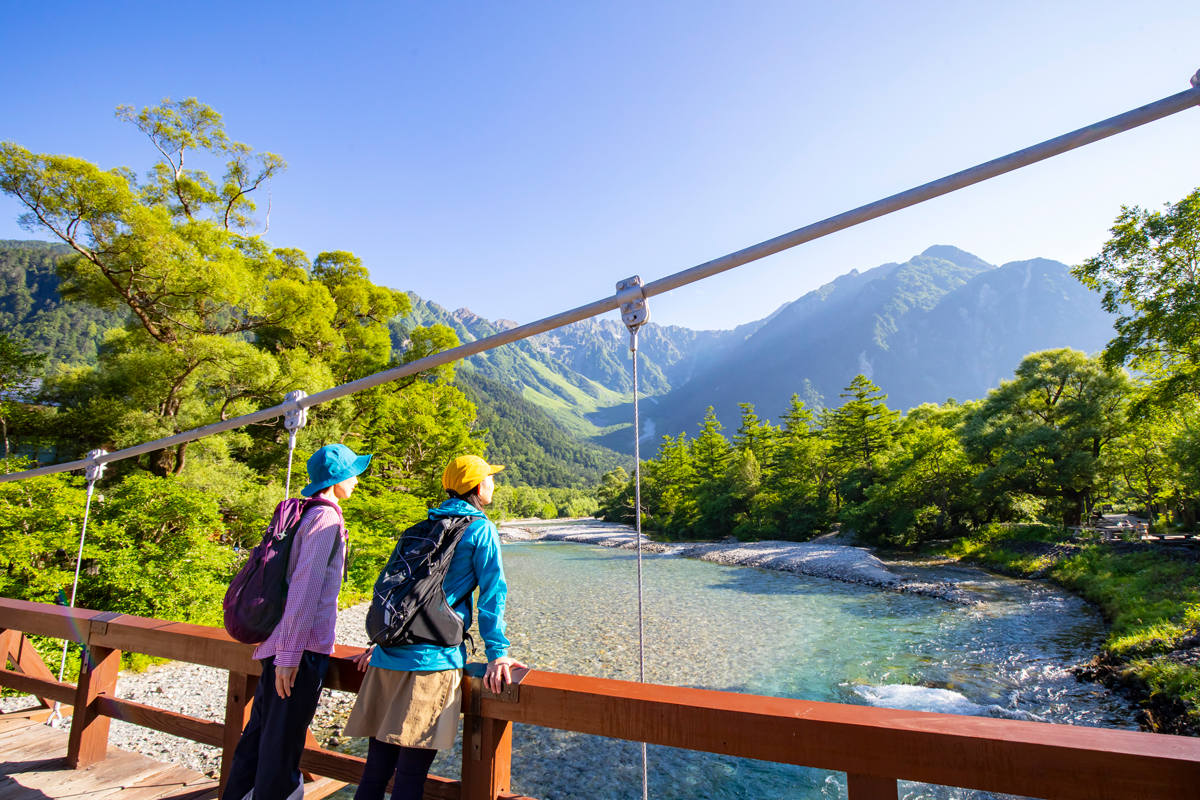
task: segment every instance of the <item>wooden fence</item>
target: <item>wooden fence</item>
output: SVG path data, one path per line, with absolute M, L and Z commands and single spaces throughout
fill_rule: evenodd
M 478 677 L 464 682 L 464 749 L 460 781 L 430 776 L 424 795 L 431 800 L 491 800 L 518 797 L 510 793 L 511 726 L 514 722 L 686 749 L 846 772 L 850 800 L 896 800 L 898 779 L 1058 800 L 1200 798 L 1200 739 L 1105 729 L 894 710 L 654 685 L 529 670 L 499 695 L 484 690 Z M 0 598 L 0 651 L 15 668 L 0 670 L 0 685 L 73 706 L 68 755 L 71 767 L 82 768 L 104 759 L 111 717 L 223 749 L 221 783 L 246 720 L 260 667 L 251 657 L 253 647 L 232 641 L 222 629 Z M 124 650 L 227 670 L 228 692 L 223 724 L 120 699 L 114 694 L 120 655 Z M 70 640 L 85 646 L 76 685 L 58 682 L 28 643 L 26 633 Z M 307 774 L 357 784 L 364 760 L 322 748 L 311 738 L 300 765 Z M 326 687 L 356 693 L 362 677 L 349 659 L 362 650 L 339 646 L 329 666 Z

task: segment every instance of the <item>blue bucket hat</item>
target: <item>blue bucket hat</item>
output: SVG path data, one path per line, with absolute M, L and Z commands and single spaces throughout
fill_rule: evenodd
M 372 458 L 371 454 L 359 456 L 343 444 L 331 444 L 318 449 L 307 461 L 307 467 L 310 483 L 301 490 L 302 496 L 309 497 L 316 493 L 358 474 L 366 470 Z

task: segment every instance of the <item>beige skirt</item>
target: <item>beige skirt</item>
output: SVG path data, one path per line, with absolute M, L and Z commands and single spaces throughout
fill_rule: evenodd
M 344 731 L 346 737 L 371 737 L 395 745 L 433 749 L 447 749 L 453 746 L 457 730 L 462 697 L 461 686 L 461 671 L 456 669 L 433 672 L 414 672 L 390 670 L 369 666 Z

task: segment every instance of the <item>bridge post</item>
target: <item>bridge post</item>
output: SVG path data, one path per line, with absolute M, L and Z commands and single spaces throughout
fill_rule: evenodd
M 486 718 L 481 715 L 481 703 L 484 689 L 482 678 L 470 676 L 464 683 L 463 747 L 461 781 L 461 800 L 496 800 L 500 793 L 510 791 L 511 770 L 512 725 L 508 721 Z
M 10 659 L 16 672 L 47 680 L 55 680 L 56 676 L 46 665 L 30 642 L 21 631 L 0 629 L 0 668 L 6 668 Z M 37 697 L 38 702 L 48 710 L 43 714 L 37 714 L 30 718 L 43 721 L 50 716 L 51 699 L 42 697 Z M 71 706 L 59 706 L 63 716 L 71 715 Z
M 107 748 L 110 718 L 100 713 L 95 700 L 102 695 L 114 698 L 117 678 L 119 671 L 121 651 L 89 644 L 82 648 L 80 672 L 69 737 L 67 761 L 70 768 L 75 769 L 85 768 L 104 760 Z
M 847 773 L 847 792 L 849 800 L 898 800 L 898 787 L 896 779 L 857 773 Z
M 222 794 L 228 778 L 234 752 L 249 719 L 253 697 L 257 685 L 258 677 L 246 673 L 229 671 L 228 678 L 227 700 L 225 713 L 219 789 Z

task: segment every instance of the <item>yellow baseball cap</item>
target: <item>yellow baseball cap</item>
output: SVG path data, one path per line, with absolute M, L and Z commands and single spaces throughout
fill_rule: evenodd
M 457 457 L 449 463 L 444 472 L 442 483 L 444 489 L 460 494 L 464 494 L 480 484 L 486 476 L 496 473 L 504 469 L 504 465 L 490 465 L 478 456 L 472 455 Z

